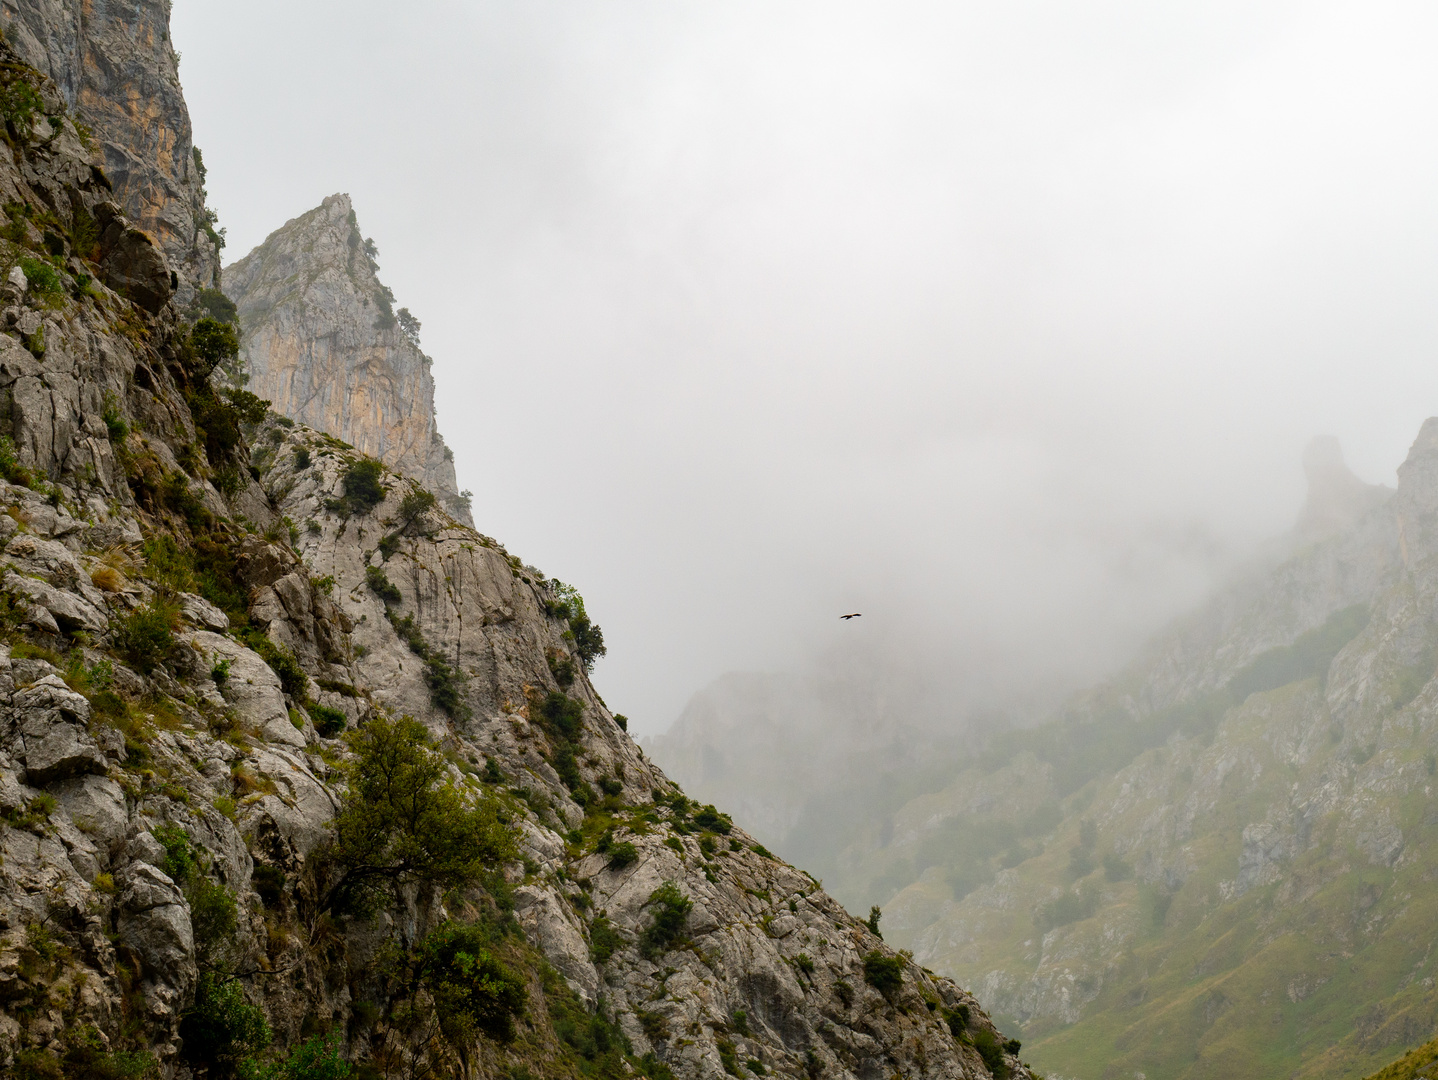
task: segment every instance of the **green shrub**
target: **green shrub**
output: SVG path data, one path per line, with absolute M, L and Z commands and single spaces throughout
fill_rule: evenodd
M 252 1059 L 243 1063 L 239 1071 L 241 1080 L 345 1080 L 353 1074 L 353 1066 L 343 1058 L 344 1040 L 337 1032 L 313 1036 L 295 1048 L 282 1059 L 267 1065 L 260 1065 Z
M 351 511 L 355 513 L 366 513 L 383 501 L 387 490 L 383 483 L 384 469 L 379 462 L 365 457 L 349 466 L 343 476 L 343 484 L 346 500 Z
M 577 740 L 582 729 L 583 703 L 557 691 L 550 691 L 545 696 L 539 706 L 539 718 L 543 726 L 552 734 L 566 741 L 572 742 Z
M 196 309 L 212 320 L 224 323 L 239 323 L 237 306 L 219 289 L 206 287 L 200 290 L 196 299 Z M 196 148 L 196 160 L 199 161 L 199 152 Z
M 872 905 L 866 924 L 871 933 L 883 940 L 879 927 L 882 916 L 882 909 L 877 905 Z
M 64 294 L 64 282 L 57 270 L 49 263 L 40 259 L 31 257 L 21 257 L 19 264 L 29 283 L 29 289 L 44 297 L 53 297 Z
M 693 815 L 693 823 L 703 829 L 726 835 L 732 831 L 732 820 L 728 815 L 720 813 L 712 804 L 704 806 Z
M 198 874 L 185 891 L 191 910 L 191 921 L 196 948 L 202 962 L 213 963 L 229 944 L 237 925 L 237 902 L 231 890 Z
M 886 955 L 879 950 L 872 950 L 863 957 L 865 981 L 884 994 L 901 988 L 904 966 L 903 958 L 897 955 Z
M 667 881 L 652 893 L 646 905 L 653 908 L 653 923 L 640 935 L 640 950 L 646 958 L 653 959 L 668 951 L 681 939 L 685 922 L 693 904 L 672 881 Z
M 184 1057 L 191 1062 L 222 1070 L 230 1069 L 242 1057 L 260 1050 L 270 1042 L 271 1032 L 262 1010 L 248 1001 L 239 982 L 210 971 L 203 971 L 200 975 L 193 1005 L 182 1016 L 180 1027 Z
M 716 1044 L 724 1072 L 735 1077 L 741 1076 L 737 1058 L 735 1045 L 731 1040 L 719 1039 Z
M 0 86 L 0 114 L 22 140 L 28 137 L 35 117 L 44 111 L 43 100 L 36 89 L 28 80 L 27 75 L 8 71 L 6 79 Z
M 994 1080 L 1005 1080 L 1010 1075 L 1004 1055 L 1004 1046 L 990 1029 L 979 1026 L 971 1035 L 972 1043 L 980 1055 Z
M 587 672 L 592 672 L 595 662 L 607 653 L 601 628 L 590 620 L 586 614 L 570 621 L 570 630 L 576 649 Z
M 638 852 L 636 846 L 631 842 L 625 841 L 612 845 L 609 851 L 609 859 L 608 866 L 612 869 L 622 869 L 638 861 Z
M 628 720 L 627 716 L 620 714 L 614 714 L 613 719 L 617 726 L 622 730 L 627 732 L 627 728 Z
M 303 470 L 308 469 L 311 465 L 311 457 L 310 452 L 307 447 L 302 446 L 297 448 L 294 454 L 294 466 L 296 470 Z
M 447 760 L 431 746 L 427 729 L 409 716 L 394 720 L 380 715 L 347 736 L 356 757 L 348 769 L 349 784 L 335 821 L 331 860 L 338 873 L 325 893 L 319 909 L 362 910 L 394 888 L 412 882 L 447 889 L 471 885 L 490 870 L 512 859 L 516 851 L 511 827 L 500 821 L 497 801 L 458 787 L 450 777 Z
M 238 420 L 248 425 L 257 425 L 265 421 L 270 409 L 271 402 L 243 389 L 227 388 L 222 393 Z
M 433 1000 L 441 1028 L 453 1045 L 470 1043 L 478 1033 L 504 1042 L 514 1038 L 514 1019 L 523 1013 L 526 997 L 525 983 L 488 949 L 485 932 L 477 927 L 449 922 L 427 935 L 416 950 L 419 979 Z
M 1034 923 L 1039 930 L 1043 932 L 1091 917 L 1097 909 L 1098 895 L 1094 889 L 1084 889 L 1078 892 L 1067 892 L 1039 906 L 1034 915 Z
M 422 488 L 417 488 L 410 491 L 401 502 L 400 515 L 406 526 L 411 523 L 422 514 L 436 507 L 436 497 L 430 492 Z
M 308 677 L 300 666 L 296 657 L 287 648 L 272 641 L 267 635 L 252 627 L 246 627 L 238 635 L 243 643 L 261 656 L 280 679 L 282 690 L 293 699 L 303 702 L 308 699 Z
M 111 395 L 107 395 L 101 417 L 106 425 L 109 439 L 113 442 L 123 442 L 128 435 L 129 428 L 120 411 L 117 400 Z
M 29 488 L 33 482 L 32 476 L 28 469 L 20 464 L 13 442 L 9 436 L 0 436 L 0 474 L 10 483 Z
M 147 674 L 160 665 L 174 644 L 172 626 L 177 613 L 174 607 L 156 599 L 150 604 L 140 607 L 118 623 L 118 627 L 113 633 L 113 642 L 118 652 L 142 673 Z
M 334 738 L 346 729 L 348 722 L 346 715 L 339 709 L 312 702 L 308 707 L 310 717 L 318 733 L 324 738 Z
M 402 593 L 389 579 L 382 568 L 374 566 L 366 566 L 366 584 L 386 605 L 402 603 L 403 598 Z
M 599 914 L 590 925 L 590 958 L 596 963 L 604 963 L 619 948 L 624 944 L 624 939 L 613 927 L 606 915 Z
M 548 665 L 551 673 L 562 690 L 567 690 L 573 683 L 577 673 L 576 666 L 571 658 L 552 651 L 547 657 Z
M 815 964 L 812 958 L 806 952 L 801 952 L 794 957 L 793 962 L 796 969 L 806 976 L 812 976 L 815 971 Z
M 942 1007 L 940 1011 L 953 1036 L 958 1039 L 968 1039 L 967 1031 L 970 1014 L 969 1007 L 963 1002 L 952 1008 Z

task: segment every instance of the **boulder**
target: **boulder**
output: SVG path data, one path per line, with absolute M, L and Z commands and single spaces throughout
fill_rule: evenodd
M 103 243 L 108 250 L 100 264 L 100 276 L 106 285 L 152 314 L 157 314 L 171 298 L 174 290 L 172 275 L 163 255 L 149 235 L 118 218 L 106 230 Z

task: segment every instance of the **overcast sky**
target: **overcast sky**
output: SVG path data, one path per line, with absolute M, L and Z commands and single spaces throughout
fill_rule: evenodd
M 849 632 L 913 641 L 1007 688 L 1080 682 L 1118 662 L 1144 633 L 1200 596 L 1225 562 L 1289 524 L 1302 498 L 1300 450 L 1319 431 L 1339 435 L 1358 474 L 1389 483 L 1422 418 L 1438 411 L 1438 7 L 1383 2 L 902 2 L 369 2 L 174 0 L 181 75 L 232 261 L 333 191 L 351 192 L 362 228 L 380 247 L 381 276 L 421 320 L 438 387 L 439 419 L 481 530 L 583 592 L 611 647 L 595 682 L 640 733 L 664 729 L 694 690 L 725 670 L 790 668 Z

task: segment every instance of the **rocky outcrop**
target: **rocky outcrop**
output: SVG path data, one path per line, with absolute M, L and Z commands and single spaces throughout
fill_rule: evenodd
M 136 228 L 153 237 L 170 268 L 176 271 L 181 303 L 188 304 L 199 287 L 217 287 L 221 260 L 205 205 L 204 178 L 193 146 L 191 124 L 178 76 L 179 57 L 169 39 L 169 0 L 141 0 L 127 4 L 93 3 L 88 0 L 3 0 L 0 4 L 0 30 L 24 60 L 50 78 L 66 104 L 88 128 L 88 138 L 114 192 L 114 199 Z
M 391 292 L 380 282 L 348 195 L 338 193 L 270 235 L 261 246 L 225 270 L 225 292 L 238 306 L 242 338 L 242 355 L 250 389 L 271 402 L 279 413 L 340 438 L 430 489 L 458 521 L 472 525 L 468 500 L 458 493 L 452 456 L 436 427 L 431 360 L 418 348 L 418 337 L 397 318 Z
M 1372 510 L 1380 506 L 1392 496 L 1392 489 L 1382 485 L 1369 485 L 1358 478 L 1347 466 L 1337 439 L 1331 436 L 1320 436 L 1312 440 L 1303 455 L 1303 465 L 1308 485 L 1307 496 L 1298 516 L 1293 532 L 1295 542 L 1300 545 L 1317 542 L 1347 529 Z

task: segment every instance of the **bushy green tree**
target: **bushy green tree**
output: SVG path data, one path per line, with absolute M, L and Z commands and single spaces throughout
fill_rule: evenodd
M 184 1056 L 190 1061 L 227 1071 L 245 1057 L 258 1051 L 270 1042 L 270 1029 L 262 1010 L 248 1001 L 239 982 L 218 972 L 201 972 L 193 1005 L 183 1016 L 180 1027 Z
M 408 716 L 396 720 L 380 715 L 347 736 L 356 758 L 349 768 L 349 785 L 336 818 L 331 861 L 337 874 L 323 897 L 321 909 L 365 909 L 382 899 L 391 888 L 413 882 L 448 889 L 475 884 L 485 873 L 517 857 L 511 828 L 500 821 L 496 800 L 459 786 L 452 780 L 446 759 L 432 747 L 426 728 Z
M 899 988 L 902 984 L 904 963 L 902 957 L 895 955 L 886 955 L 879 950 L 873 950 L 865 955 L 863 959 L 865 980 L 881 992 L 886 994 Z
M 467 1044 L 480 1034 L 506 1042 L 514 1037 L 514 1019 L 523 1012 L 527 995 L 523 981 L 492 952 L 484 928 L 448 922 L 426 936 L 415 951 L 415 971 L 418 983 L 428 992 L 437 1011 L 442 1032 L 454 1044 Z
M 196 377 L 202 381 L 208 378 L 215 368 L 227 362 L 237 359 L 239 352 L 239 338 L 234 326 L 227 322 L 222 322 L 206 315 L 198 320 L 190 333 L 189 346 L 194 358 L 193 364 Z
M 343 477 L 345 496 L 352 513 L 366 513 L 383 501 L 387 490 L 383 482 L 384 470 L 382 465 L 373 459 L 365 458 L 357 461 L 348 467 Z
M 345 1080 L 353 1074 L 353 1066 L 343 1057 L 343 1040 L 338 1033 L 332 1032 L 325 1035 L 312 1037 L 296 1047 L 281 1060 L 266 1064 L 250 1059 L 242 1064 L 239 1071 L 242 1080 Z

